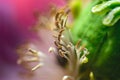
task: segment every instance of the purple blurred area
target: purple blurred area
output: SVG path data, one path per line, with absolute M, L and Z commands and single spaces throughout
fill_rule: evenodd
M 38 10 L 40 13 L 41 14 L 45 14 L 50 10 L 50 6 L 54 4 L 58 6 L 64 5 L 64 1 L 60 0 L 0 0 L 0 63 L 16 63 L 17 56 L 16 54 L 16 50 L 17 46 L 21 44 L 26 41 L 31 40 L 29 39 L 34 38 L 34 35 L 31 31 L 30 33 L 30 29 L 35 22 L 34 14 L 33 16 L 34 11 Z

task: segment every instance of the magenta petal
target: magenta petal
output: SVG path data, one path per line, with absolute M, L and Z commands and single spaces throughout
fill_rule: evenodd
M 30 32 L 30 28 L 35 22 L 35 20 L 33 14 L 35 10 L 39 10 L 41 13 L 45 13 L 46 14 L 49 9 L 51 4 L 55 4 L 61 6 L 59 5 L 64 5 L 64 1 L 60 0 L 0 0 L 0 37 L 1 35 L 0 42 L 0 59 L 6 61 L 15 63 L 16 61 L 17 56 L 15 51 L 18 45 L 19 45 L 25 41 L 31 39 L 29 38 L 33 38 L 33 34 Z

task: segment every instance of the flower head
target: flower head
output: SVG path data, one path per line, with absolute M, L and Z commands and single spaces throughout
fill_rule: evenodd
M 80 44 L 81 40 L 78 41 L 76 45 L 73 44 L 72 39 L 73 38 L 71 34 L 69 26 L 68 28 L 67 25 L 68 14 L 70 11 L 68 8 L 67 10 L 63 9 L 61 10 L 56 13 L 55 20 L 55 22 L 56 28 L 54 29 L 55 33 L 54 37 L 55 39 L 54 43 L 57 49 L 57 50 L 54 52 L 59 54 L 58 55 L 59 57 L 63 57 L 59 59 L 65 59 L 67 60 L 66 64 L 66 68 L 68 73 L 64 76 L 63 75 L 63 80 L 77 80 L 82 79 L 88 76 L 84 76 L 89 74 L 90 75 L 89 71 L 88 70 L 88 74 L 80 71 L 81 70 L 83 65 L 88 62 L 88 60 L 87 56 L 89 53 L 88 49 L 84 47 L 84 45 L 81 46 Z M 88 78 L 91 79 L 91 77 Z

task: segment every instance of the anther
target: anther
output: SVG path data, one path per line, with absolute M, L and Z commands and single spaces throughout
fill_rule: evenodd
M 34 71 L 44 65 L 45 64 L 41 63 L 32 68 L 32 71 Z

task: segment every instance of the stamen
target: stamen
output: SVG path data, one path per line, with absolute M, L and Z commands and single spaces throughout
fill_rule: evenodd
M 36 51 L 32 49 L 28 49 L 28 51 L 34 54 L 38 54 L 37 53 Z
M 80 46 L 81 40 L 81 39 L 76 43 L 75 47 L 78 48 Z
M 94 77 L 93 71 L 92 73 L 91 71 L 89 75 L 90 79 L 91 80 L 95 80 Z
M 54 47 L 50 47 L 48 51 L 50 53 L 51 53 L 55 52 L 55 48 Z
M 62 80 L 76 80 L 71 76 L 64 76 Z
M 30 70 L 34 71 L 43 65 L 43 61 L 42 63 L 41 59 L 43 56 L 43 54 L 39 52 L 37 52 L 37 51 L 32 49 L 28 49 L 28 51 L 24 53 L 19 53 L 19 58 L 17 62 L 17 64 L 20 64 L 21 65 L 28 70 Z M 37 63 L 35 62 L 39 63 L 39 64 L 32 68 L 31 62 L 32 63 Z
M 61 30 L 60 31 L 58 37 L 58 38 L 59 43 L 62 35 L 62 32 L 65 30 L 63 29 Z
M 57 13 L 55 19 L 56 31 L 58 33 L 55 37 L 55 39 L 54 43 L 57 49 L 58 53 L 58 54 L 60 57 L 64 57 L 68 62 L 68 66 L 67 67 L 70 74 L 71 75 L 74 77 L 68 76 L 64 76 L 62 80 L 76 80 L 80 79 L 78 75 L 79 75 L 80 66 L 84 63 L 87 63 L 88 62 L 88 58 L 86 57 L 89 53 L 87 49 L 86 50 L 85 46 L 80 46 L 81 40 L 81 39 L 78 41 L 76 45 L 73 45 L 72 41 L 71 37 L 72 38 L 70 33 L 70 29 L 68 29 L 66 25 L 68 17 L 69 10 L 66 12 L 62 11 L 62 13 L 60 12 Z M 51 47 L 50 50 L 51 53 L 53 51 Z
M 38 69 L 39 68 L 45 64 L 41 63 L 32 68 L 32 71 L 34 71 Z
M 58 28 L 58 31 L 59 31 L 58 36 L 56 36 L 57 40 L 54 42 L 57 47 L 58 50 L 58 53 L 61 57 L 64 57 L 66 53 L 66 51 L 64 49 L 68 49 L 64 46 L 63 41 L 61 39 L 64 35 L 62 35 L 64 30 L 65 30 L 66 24 L 65 23 L 66 23 L 67 19 L 65 19 L 66 13 L 65 14 L 63 10 L 57 13 L 55 17 L 55 19 L 56 21 L 55 21 L 56 26 Z M 63 42 L 61 43 L 61 41 Z M 65 48 L 63 49 L 63 48 Z M 59 25 L 58 25 L 59 24 Z
M 58 17 L 62 18 L 60 17 L 64 14 L 63 11 L 60 11 L 60 12 L 56 14 L 55 19 L 57 21 L 60 19 Z
M 55 24 L 58 29 L 60 28 L 60 26 L 59 21 L 56 21 Z
M 79 62 L 80 64 L 87 63 L 88 62 L 88 58 L 86 57 L 89 53 L 89 51 L 85 48 L 83 48 L 83 54 L 80 58 Z
M 29 58 L 24 61 L 28 62 L 38 62 L 40 60 L 37 58 Z

